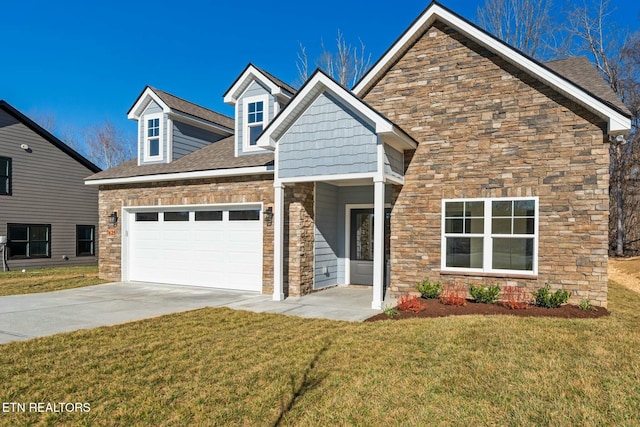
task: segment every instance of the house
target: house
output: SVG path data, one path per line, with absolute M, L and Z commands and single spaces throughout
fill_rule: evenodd
M 6 102 L 0 100 L 0 235 L 7 239 L 6 249 L 7 265 L 11 270 L 38 267 L 95 265 L 97 261 L 98 192 L 96 188 L 84 186 L 84 177 L 99 172 L 99 168 Z
M 596 305 L 607 305 L 607 259 L 609 138 L 629 131 L 631 115 L 584 58 L 541 64 L 511 47 L 434 1 L 383 55 L 351 91 L 317 70 L 298 91 L 251 63 L 224 94 L 225 102 L 235 107 L 234 120 L 148 86 L 136 100 L 128 117 L 139 122 L 139 160 L 88 177 L 87 183 L 100 189 L 100 273 L 104 278 L 220 287 L 271 294 L 276 301 L 338 285 L 370 285 L 373 308 L 381 308 L 387 288 L 394 297 L 415 290 L 415 283 L 426 278 L 451 283 L 495 283 L 533 290 L 547 284 L 570 291 L 574 302 L 588 297 Z M 107 221 L 115 212 L 121 220 L 115 225 Z

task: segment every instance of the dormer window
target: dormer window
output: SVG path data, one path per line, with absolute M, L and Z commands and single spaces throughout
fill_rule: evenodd
M 144 153 L 145 161 L 155 161 L 163 159 L 162 128 L 162 114 L 146 115 L 144 120 L 145 128 L 144 132 L 145 138 L 145 142 Z
M 245 111 L 246 111 L 244 119 L 244 150 L 249 151 L 258 149 L 256 142 L 258 137 L 266 126 L 267 122 L 268 95 L 260 95 L 262 96 L 249 97 L 244 99 Z

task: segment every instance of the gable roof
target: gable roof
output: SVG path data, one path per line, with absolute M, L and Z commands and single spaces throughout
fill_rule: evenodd
M 274 119 L 267 126 L 258 138 L 257 145 L 267 149 L 275 149 L 275 140 L 279 139 L 293 123 L 311 104 L 321 93 L 328 92 L 335 96 L 353 112 L 368 122 L 372 123 L 375 129 L 375 133 L 387 138 L 388 142 L 400 149 L 414 149 L 418 144 L 399 127 L 344 87 L 320 69 L 316 70 L 294 97 Z
M 412 46 L 436 20 L 442 22 L 521 69 L 583 106 L 607 121 L 609 134 L 627 133 L 631 126 L 630 115 L 628 110 L 598 97 L 584 88 L 562 76 L 550 68 L 503 42 L 479 27 L 433 0 L 424 11 L 382 56 L 354 87 L 353 91 L 360 97 L 364 97 L 373 87 L 389 70 Z
M 73 149 L 49 132 L 20 112 L 5 101 L 0 99 L 0 108 L 23 124 L 28 128 L 75 160 L 86 168 L 95 173 L 100 172 L 102 168 L 100 168 Z
M 159 181 L 163 180 L 162 175 L 166 175 L 187 172 L 210 171 L 214 170 L 247 168 L 263 166 L 267 167 L 272 165 L 274 157 L 272 152 L 235 157 L 234 152 L 234 137 L 231 136 L 215 142 L 182 157 L 170 163 L 139 165 L 135 159 L 88 177 L 86 180 L 89 185 L 90 181 L 147 176 L 154 175 L 154 180 Z
M 188 101 L 166 92 L 150 86 L 146 86 L 134 103 L 127 114 L 128 118 L 138 120 L 151 99 L 152 99 L 162 107 L 165 112 L 182 114 L 192 118 L 203 120 L 209 123 L 226 129 L 233 133 L 234 125 L 234 119 L 222 114 Z
M 249 85 L 252 80 L 256 79 L 269 88 L 271 94 L 285 99 L 289 99 L 297 93 L 296 89 L 285 83 L 271 74 L 257 67 L 250 62 L 223 95 L 224 102 L 230 104 L 235 104 L 238 99 Z

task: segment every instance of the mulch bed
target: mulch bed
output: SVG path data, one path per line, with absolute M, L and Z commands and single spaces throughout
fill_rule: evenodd
M 544 317 L 567 318 L 597 318 L 610 315 L 610 313 L 606 308 L 600 307 L 593 307 L 592 309 L 582 310 L 576 306 L 567 304 L 560 307 L 552 309 L 534 306 L 530 306 L 525 309 L 514 309 L 498 304 L 488 304 L 476 303 L 469 301 L 463 306 L 446 305 L 435 299 L 420 299 L 423 308 L 420 312 L 405 311 L 401 311 L 396 308 L 399 314 L 392 318 L 388 317 L 385 313 L 381 313 L 364 320 L 367 322 L 386 320 L 399 320 L 413 318 L 430 318 L 463 315 L 508 315 L 522 317 Z

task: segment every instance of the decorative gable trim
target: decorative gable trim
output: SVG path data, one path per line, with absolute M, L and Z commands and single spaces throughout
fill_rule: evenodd
M 608 104 L 529 57 L 436 2 L 434 0 L 356 85 L 353 89 L 354 93 L 360 97 L 364 97 L 382 77 L 406 52 L 425 31 L 437 20 L 443 22 L 477 43 L 487 48 L 515 66 L 522 69 L 583 106 L 607 121 L 609 134 L 623 134 L 628 132 L 631 126 L 631 120 L 627 114 L 612 107 Z
M 271 94 L 284 101 L 289 100 L 294 94 L 274 81 L 272 78 L 250 63 L 225 93 L 223 96 L 224 102 L 231 105 L 235 105 L 238 100 L 253 80 L 256 80 L 266 87 L 267 87 Z
M 376 134 L 383 136 L 386 142 L 400 150 L 409 149 L 414 149 L 418 146 L 414 140 L 398 127 L 338 83 L 318 68 L 314 73 L 291 101 L 284 108 L 278 116 L 270 123 L 257 140 L 257 145 L 266 149 L 275 150 L 276 144 L 286 131 L 295 121 L 313 102 L 321 93 L 328 92 L 343 103 L 355 114 L 365 121 L 373 124 Z
M 170 113 L 171 111 L 170 107 L 149 87 L 147 86 L 139 96 L 127 114 L 128 119 L 135 120 L 139 120 L 145 111 L 147 107 L 152 100 L 156 102 L 160 107 L 164 113 Z

